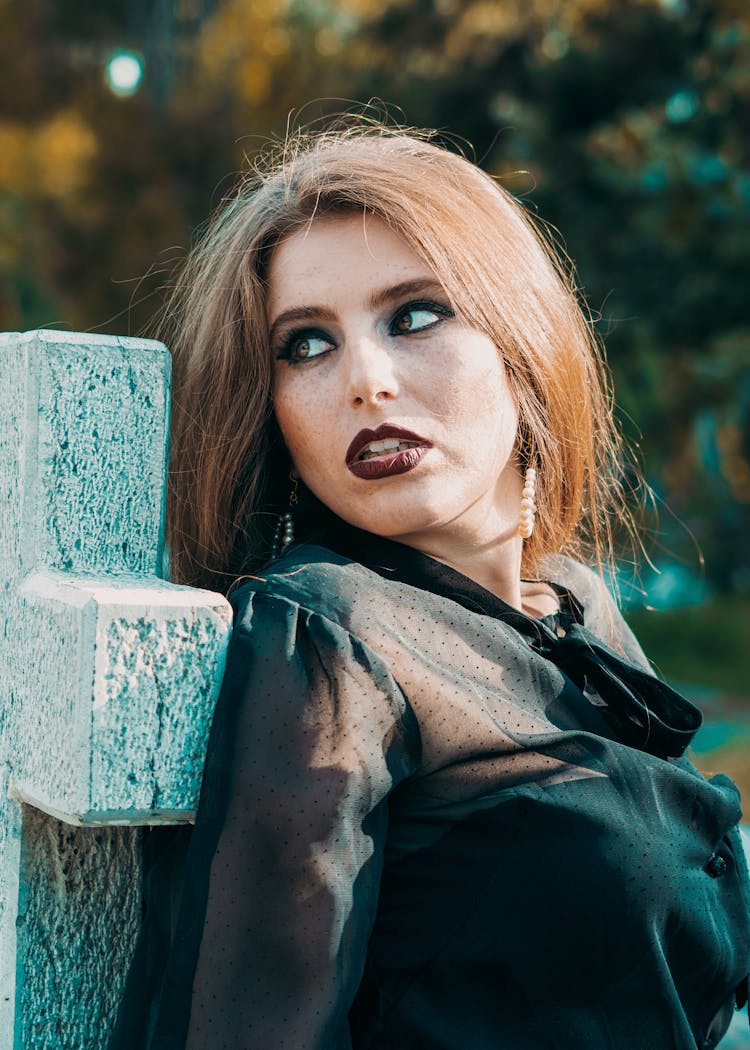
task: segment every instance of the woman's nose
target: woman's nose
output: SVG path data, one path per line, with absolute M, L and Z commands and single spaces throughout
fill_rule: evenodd
M 347 381 L 348 385 L 348 399 L 354 406 L 366 404 L 374 405 L 397 396 L 399 389 L 394 360 L 385 341 L 370 335 L 363 335 L 349 338 L 346 355 L 348 367 Z

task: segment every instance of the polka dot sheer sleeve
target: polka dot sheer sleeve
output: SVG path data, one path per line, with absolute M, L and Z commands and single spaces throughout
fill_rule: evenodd
M 350 1046 L 347 1015 L 362 976 L 368 941 L 375 915 L 388 819 L 386 795 L 415 768 L 419 739 L 404 697 L 378 657 L 336 624 L 283 598 L 245 592 L 239 604 L 224 684 L 213 724 L 199 810 L 188 853 L 179 919 L 150 1049 L 231 1050 L 241 1047 L 333 1050 Z

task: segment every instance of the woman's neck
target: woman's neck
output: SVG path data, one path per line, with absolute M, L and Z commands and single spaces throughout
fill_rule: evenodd
M 558 611 L 559 605 L 556 593 L 549 585 L 541 581 L 521 581 L 522 540 L 517 534 L 483 543 L 474 540 L 462 544 L 453 537 L 449 543 L 440 543 L 440 537 L 430 537 L 428 542 L 410 543 L 406 537 L 400 540 L 456 570 L 516 608 L 532 616 L 539 617 Z

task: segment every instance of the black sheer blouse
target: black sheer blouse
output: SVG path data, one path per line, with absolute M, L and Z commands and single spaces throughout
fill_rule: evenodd
M 145 918 L 111 1050 L 595 1050 L 686 1050 L 717 1045 L 736 1005 L 744 1005 L 750 961 L 750 892 L 747 867 L 737 829 L 741 811 L 737 789 L 725 775 L 704 780 L 683 753 L 701 722 L 696 709 L 657 678 L 597 576 L 568 558 L 549 561 L 547 574 L 560 599 L 560 613 L 540 620 L 524 615 L 458 572 L 404 546 L 342 526 L 319 544 L 296 546 L 260 578 L 250 578 L 232 594 L 235 623 L 224 684 L 213 723 L 195 829 L 150 832 Z

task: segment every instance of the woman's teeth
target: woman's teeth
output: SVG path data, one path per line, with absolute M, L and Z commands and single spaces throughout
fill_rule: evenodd
M 380 440 L 372 441 L 364 448 L 358 457 L 359 461 L 378 456 L 385 452 L 397 452 L 409 448 L 415 447 L 416 442 L 400 441 L 396 439 L 388 438 Z

